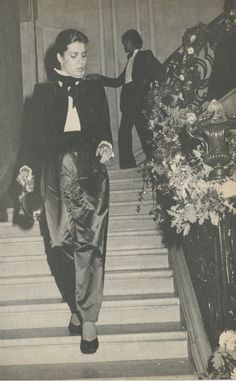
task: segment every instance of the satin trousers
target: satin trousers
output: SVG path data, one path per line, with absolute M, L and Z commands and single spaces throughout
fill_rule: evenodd
M 80 156 L 75 152 L 69 152 L 45 165 L 42 178 L 42 189 L 47 227 L 47 233 L 44 234 L 47 248 L 48 262 L 55 280 L 64 299 L 69 305 L 71 312 L 77 313 L 81 321 L 97 321 L 102 302 L 103 295 L 108 216 L 109 192 L 109 183 L 105 166 L 97 165 L 88 169 L 86 176 L 80 176 Z

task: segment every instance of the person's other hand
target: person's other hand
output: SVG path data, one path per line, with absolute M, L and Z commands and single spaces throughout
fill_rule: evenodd
M 96 154 L 96 156 L 100 156 L 100 163 L 103 164 L 107 162 L 113 157 L 113 153 L 112 148 L 105 144 L 101 144 L 97 149 Z
M 97 80 L 101 80 L 102 78 L 103 77 L 99 74 L 93 73 L 89 73 L 91 74 L 87 74 L 85 77 L 86 79 Z

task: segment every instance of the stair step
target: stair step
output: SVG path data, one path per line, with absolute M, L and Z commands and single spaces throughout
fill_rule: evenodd
M 29 256 L 30 257 L 35 259 L 31 259 L 37 261 L 41 258 L 45 258 L 45 254 L 44 247 L 40 250 L 32 251 L 32 245 L 30 248 L 29 252 L 22 253 L 15 251 L 11 251 L 11 247 L 15 247 L 20 248 L 20 244 L 15 244 L 7 243 L 1 246 L 1 251 L 4 247 L 6 248 L 9 244 L 9 250 L 5 256 L 0 250 L 0 263 L 9 262 L 29 260 Z M 122 246 L 119 248 L 111 247 L 107 252 L 107 256 L 118 256 L 123 257 L 137 255 L 152 254 L 163 255 L 168 254 L 168 249 L 162 246 L 158 247 L 150 247 L 150 242 L 149 245 L 141 247 L 131 248 L 122 248 Z M 36 243 L 41 243 L 40 241 Z M 12 253 L 9 255 L 10 251 Z
M 151 270 L 149 271 L 115 271 L 107 272 L 104 288 L 104 295 L 133 295 L 137 294 L 144 295 L 156 293 L 173 293 L 173 275 L 171 270 Z M 45 298 L 45 294 L 49 298 L 60 298 L 60 294 L 57 288 L 53 276 L 33 276 L 29 277 L 18 277 L 0 278 L 0 301 L 39 299 Z
M 4 223 L 0 223 L 0 238 L 14 237 L 25 236 L 39 236 L 40 234 L 39 222 L 35 222 L 34 226 L 32 228 L 28 229 L 22 229 L 20 226 L 16 225 L 15 225 L 11 222 L 2 222 Z
M 108 251 L 118 249 L 116 248 L 130 250 L 128 249 L 149 248 L 157 247 L 163 249 L 162 238 L 155 229 L 150 230 L 138 231 L 122 231 L 112 232 L 108 233 L 108 237 L 107 248 Z M 0 256 L 22 255 L 35 254 L 40 253 L 45 251 L 42 237 L 30 237 L 18 237 L 0 238 Z
M 108 236 L 108 242 L 107 244 L 108 252 L 110 248 L 111 249 L 115 248 L 132 249 L 144 247 L 151 247 L 149 248 L 158 247 L 160 248 L 163 247 L 162 238 L 162 236 L 158 235 L 157 231 L 155 229 L 153 230 L 146 231 L 126 232 L 125 236 L 122 232 L 118 232 L 113 235 Z
M 129 201 L 125 201 L 125 197 L 122 201 L 112 202 L 110 204 L 110 208 L 109 212 L 111 218 L 113 216 L 118 216 L 135 215 L 133 214 L 142 215 L 149 215 L 152 207 L 153 205 L 151 201 L 152 200 L 146 200 L 144 201 L 141 209 L 138 213 L 137 208 L 139 202 L 137 197 L 137 200 Z M 13 208 L 8 208 L 7 211 L 8 216 L 8 220 L 10 223 L 13 219 Z
M 121 180 L 132 179 L 137 179 L 143 178 L 143 169 L 141 168 L 131 168 L 133 169 L 117 170 L 108 170 L 108 171 L 110 182 L 117 179 Z
M 134 229 L 128 232 L 125 228 L 124 231 L 114 231 L 108 232 L 108 237 L 112 237 L 110 238 L 117 237 L 128 237 L 135 237 L 135 239 L 141 235 L 144 236 L 157 236 L 160 240 L 161 236 L 160 233 L 159 233 L 155 227 L 153 228 L 141 231 L 137 231 Z M 34 237 L 28 236 L 25 236 L 21 237 L 8 237 L 0 238 L 0 245 L 3 244 L 10 243 L 14 243 L 19 242 L 17 243 L 24 242 L 37 242 L 42 241 L 42 237 L 40 236 Z
M 0 277 L 18 276 L 37 275 L 43 275 L 50 274 L 49 266 L 46 259 L 45 254 L 36 256 L 36 255 L 5 257 L 0 258 Z M 142 255 L 138 254 L 136 255 L 116 256 L 109 256 L 109 253 L 107 253 L 106 264 L 106 270 L 137 270 L 155 268 L 168 268 L 168 258 L 167 254 L 150 254 L 146 253 Z
M 142 178 L 140 177 L 132 178 L 133 177 L 129 178 L 123 179 L 118 178 L 110 180 L 110 191 L 112 192 L 115 190 L 123 190 L 132 189 L 140 191 L 142 190 L 143 186 L 144 183 Z M 150 189 L 149 187 L 148 189 Z
M 143 203 L 141 210 L 137 213 L 138 200 L 137 201 L 133 201 L 125 202 L 127 201 L 111 203 L 110 206 L 110 215 L 117 215 L 115 216 L 123 215 L 127 215 L 136 213 L 147 215 L 149 215 L 151 211 L 153 205 L 151 201 L 148 200 Z
M 130 230 L 145 230 L 157 228 L 151 216 L 140 215 L 137 213 L 129 216 L 121 216 L 115 217 L 117 216 L 110 217 L 109 222 L 109 231 L 111 232 L 115 231 Z M 17 225 L 15 225 L 10 222 L 0 223 L 0 238 L 14 237 L 31 236 L 40 236 L 40 230 L 39 223 L 35 222 L 34 226 L 29 229 L 24 229 Z
M 0 242 L 0 257 L 3 256 L 9 256 L 9 258 L 18 255 L 38 255 L 45 252 L 43 241 L 41 236 L 37 241 L 23 241 L 15 241 L 11 242 L 11 238 L 8 238 L 4 243 Z
M 66 364 L 30 365 L 26 366 L 22 365 L 16 366 L 7 366 L 1 368 L 1 375 L 3 380 L 55 380 L 68 379 L 84 381 L 87 380 L 111 380 L 122 381 L 130 379 L 141 380 L 145 381 L 149 379 L 156 380 L 191 380 L 198 379 L 190 362 L 185 358 L 180 358 L 176 359 L 149 360 L 133 361 L 125 361 L 90 363 L 89 366 L 85 363 L 77 364 Z
M 138 189 L 130 189 L 122 190 L 124 189 L 119 190 L 117 189 L 113 190 L 110 194 L 110 198 L 111 202 L 115 202 L 124 201 L 125 199 L 126 202 L 130 201 L 134 201 L 138 204 L 139 197 L 142 190 L 142 186 Z M 150 189 L 146 190 L 145 199 L 146 200 L 152 200 L 152 194 L 151 189 L 149 190 Z
M 162 240 L 150 213 L 152 206 L 152 193 L 148 189 L 140 213 L 136 212 L 143 183 L 143 170 L 139 168 L 128 170 L 109 170 L 111 196 L 104 294 L 104 298 L 97 325 L 100 344 L 99 351 L 92 356 L 84 356 L 79 350 L 80 336 L 70 336 L 67 328 L 70 316 L 68 305 L 62 301 L 62 297 L 50 272 L 38 223 L 35 223 L 32 229 L 24 230 L 12 223 L 13 210 L 8 208 L 9 222 L 0 224 L 0 366 L 0 379 L 87 379 L 96 380 L 110 377 L 117 380 L 132 379 L 168 379 L 167 375 L 173 375 L 175 379 L 186 379 L 189 375 L 193 376 L 194 372 L 188 360 L 188 352 L 187 333 L 180 328 L 180 312 L 179 299 L 174 296 L 173 273 L 169 268 L 167 249 L 163 245 Z
M 92 363 L 103 362 L 106 358 L 106 362 L 113 361 L 128 361 L 137 360 L 135 361 L 174 358 L 187 358 L 188 354 L 187 341 L 186 333 L 181 331 L 175 331 L 171 332 L 159 332 L 112 335 L 99 335 L 100 346 L 98 352 L 90 356 L 82 355 L 79 350 L 80 340 L 78 336 L 36 338 L 18 339 L 10 339 L 0 340 L 0 365 L 7 365 L 42 364 L 73 363 Z
M 41 257 L 45 258 L 45 252 L 44 247 L 41 241 L 34 243 L 34 250 L 32 250 L 32 243 L 23 243 L 25 244 L 19 243 L 20 244 L 15 243 L 11 244 L 11 243 L 2 244 L 0 252 L 0 263 L 3 263 L 7 257 L 7 262 L 17 261 L 21 261 L 23 258 L 34 257 L 36 261 L 40 260 L 40 256 Z M 110 245 L 109 249 L 107 252 L 107 256 L 118 256 L 123 257 L 135 255 L 154 254 L 161 255 L 168 254 L 168 249 L 162 246 L 158 247 L 151 247 L 150 242 L 146 245 L 148 246 L 143 245 L 143 247 L 137 247 L 123 248 L 121 244 L 117 247 Z
M 97 329 L 98 335 L 106 335 L 137 334 L 142 333 L 165 332 L 177 332 L 181 331 L 179 322 L 162 322 L 160 323 L 153 323 L 121 324 L 101 325 L 97 322 Z M 0 340 L 8 340 L 36 338 L 57 337 L 64 337 L 70 335 L 68 329 L 69 315 L 66 324 L 62 327 L 52 327 L 20 329 L 16 329 L 4 330 L 0 331 Z
M 177 298 L 171 297 L 172 298 L 138 299 L 116 300 L 104 300 L 101 309 L 97 326 L 116 325 L 121 329 L 121 325 L 132 325 L 147 324 L 149 325 L 157 323 L 175 323 L 178 325 L 180 320 L 179 311 L 179 302 Z M 65 327 L 67 327 L 70 316 L 69 308 L 66 303 L 57 303 L 45 304 L 1 306 L 0 319 L 0 337 L 2 337 L 3 330 L 14 330 Z

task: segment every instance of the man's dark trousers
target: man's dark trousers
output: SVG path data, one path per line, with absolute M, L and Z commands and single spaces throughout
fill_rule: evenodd
M 134 125 L 136 129 L 144 152 L 147 158 L 151 157 L 150 156 L 150 146 L 148 143 L 147 130 L 145 118 L 142 112 L 135 111 L 126 111 L 122 113 L 120 126 L 118 136 L 119 152 L 119 156 L 120 168 L 122 169 L 136 167 L 136 163 L 132 147 L 132 132 Z

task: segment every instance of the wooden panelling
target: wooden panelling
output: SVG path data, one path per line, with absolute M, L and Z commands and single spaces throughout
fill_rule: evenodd
M 0 0 L 0 49 L 1 53 L 0 64 L 0 130 L 1 137 L 0 142 L 0 197 L 6 191 L 11 179 L 14 164 L 19 142 L 21 118 L 23 102 L 22 81 L 21 46 L 20 41 L 20 26 L 18 0 L 13 0 L 10 2 L 7 0 Z
M 37 81 L 37 74 L 36 67 L 37 69 L 36 60 L 35 47 L 34 32 L 34 28 L 33 21 L 21 22 L 20 27 L 21 41 L 22 63 L 23 92 L 24 99 L 31 95 L 33 90 L 34 85 Z

